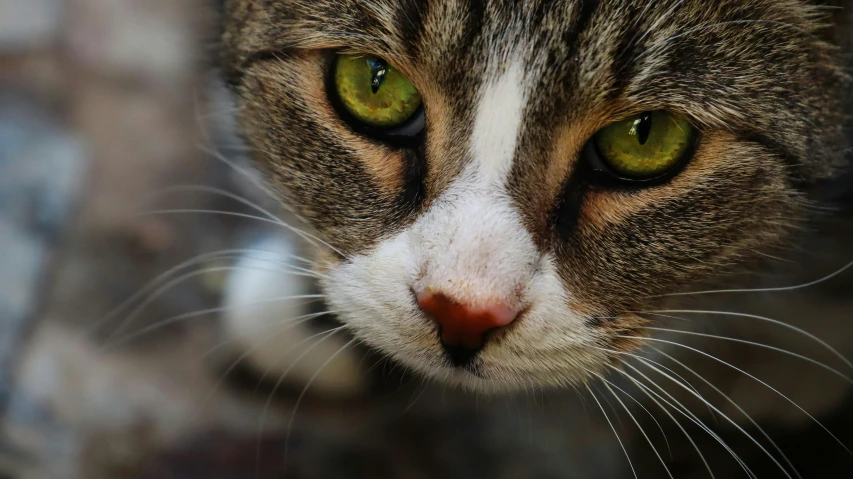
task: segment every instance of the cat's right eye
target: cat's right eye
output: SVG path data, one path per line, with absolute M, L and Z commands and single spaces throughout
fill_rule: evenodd
M 335 57 L 331 79 L 330 92 L 341 108 L 342 112 L 354 126 L 380 137 L 409 137 L 417 135 L 423 127 L 423 117 L 422 100 L 420 94 L 413 84 L 396 68 L 381 58 L 371 55 L 340 54 Z

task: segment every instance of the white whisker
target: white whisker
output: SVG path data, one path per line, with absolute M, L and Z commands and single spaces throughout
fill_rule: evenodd
M 126 336 L 107 343 L 100 348 L 101 353 L 106 352 L 126 344 L 145 335 L 185 320 L 223 312 L 233 308 L 231 307 L 222 306 L 220 307 L 210 308 L 172 316 L 136 331 Z M 284 301 L 303 299 L 323 299 L 327 296 L 320 294 L 313 294 L 309 295 L 288 296 L 275 298 L 249 303 L 239 305 L 239 307 L 260 305 Z
M 612 353 L 626 355 L 634 358 L 638 360 L 646 366 L 662 375 L 692 395 L 705 404 L 727 421 L 758 447 L 762 450 L 766 456 L 772 460 L 777 466 L 789 479 L 794 479 L 791 475 L 765 447 L 744 429 L 720 410 L 708 401 L 700 394 L 696 393 L 669 374 L 654 365 L 649 359 L 633 354 L 599 348 Z M 623 363 L 627 366 L 640 373 L 637 369 L 627 363 Z M 741 464 L 746 467 L 744 463 Z
M 263 425 L 275 394 L 281 386 L 285 378 L 289 373 L 299 362 L 303 358 L 326 340 L 332 337 L 339 332 L 345 329 L 346 326 L 340 326 L 304 339 L 306 340 L 318 336 L 323 336 L 293 360 L 289 367 L 280 375 L 268 397 L 259 420 L 258 431 L 258 438 L 256 456 L 256 466 L 260 466 L 261 450 L 261 442 L 263 431 Z
M 826 432 L 840 445 L 850 454 L 853 455 L 849 448 L 827 428 L 807 411 L 790 398 L 757 377 L 729 363 L 710 354 L 695 348 L 675 342 L 656 338 L 645 338 L 645 340 L 664 343 L 684 348 L 705 356 L 735 370 L 756 381 L 769 389 L 791 404 L 803 413 Z M 627 336 L 619 336 L 625 338 L 630 338 Z
M 421 382 L 421 390 L 401 413 L 400 417 L 404 416 L 407 413 L 414 407 L 418 400 L 420 400 L 423 395 L 428 389 L 428 384 L 422 377 Z
M 607 379 L 604 376 L 596 374 L 597 377 L 607 384 L 605 384 L 609 391 L 611 387 L 616 389 L 625 395 L 646 412 L 655 423 L 660 431 L 664 439 L 671 459 L 672 459 L 672 452 L 670 444 L 663 428 L 654 416 L 642 403 L 637 400 L 630 394 L 620 387 Z M 631 414 L 626 407 L 626 411 Z M 644 436 L 646 434 L 641 430 Z M 610 394 L 613 394 L 612 389 Z M 619 400 L 618 396 L 616 400 Z M 622 407 L 625 407 L 624 403 Z M 651 441 L 649 441 L 649 442 L 651 446 Z M 621 399 L 619 402 L 622 403 Z
M 821 362 L 806 356 L 777 347 L 761 343 L 736 338 L 696 332 L 664 328 L 651 327 L 647 327 L 649 330 L 675 333 L 693 336 L 710 338 L 754 346 L 774 351 L 800 359 L 822 368 L 834 374 L 843 379 L 848 383 L 853 384 L 853 380 L 839 371 Z
M 325 311 L 303 315 L 276 322 L 273 328 L 276 332 L 280 332 L 277 328 L 283 326 L 287 326 L 283 331 L 304 323 L 311 319 L 326 315 L 339 313 L 341 311 L 336 310 L 332 311 Z M 266 326 L 260 327 L 249 328 L 238 334 L 232 336 L 214 346 L 196 359 L 197 361 L 201 361 L 227 345 L 240 338 L 244 338 L 250 336 L 259 329 L 266 328 Z M 276 335 L 271 334 L 248 349 L 237 361 L 241 361 L 254 351 L 260 346 L 271 340 L 276 339 Z M 294 347 L 298 345 L 302 343 L 297 343 Z M 288 348 L 285 352 L 289 352 Z
M 815 335 L 803 329 L 778 320 L 763 316 L 743 313 L 723 311 L 689 310 L 652 310 L 635 312 L 635 314 L 665 314 L 669 313 L 680 314 L 702 314 L 728 316 L 740 317 L 764 321 L 784 327 L 804 335 L 821 345 L 852 369 L 853 369 L 853 363 L 826 342 Z
M 802 477 L 799 472 L 787 456 L 771 437 L 737 402 L 733 400 L 721 390 L 712 383 L 697 372 L 672 356 L 664 352 L 657 348 L 652 348 L 658 353 L 672 361 L 698 378 L 715 391 L 742 414 L 768 441 L 781 456 L 786 463 L 798 478 Z
M 200 150 L 212 156 L 219 161 L 223 163 L 231 168 L 250 182 L 254 186 L 289 212 L 294 213 L 289 205 L 281 201 L 281 198 L 277 195 L 267 186 L 260 182 L 251 172 L 232 161 L 214 149 L 210 149 L 203 145 L 196 145 Z
M 680 0 L 675 4 L 666 12 L 657 19 L 650 27 L 637 41 L 637 43 L 641 43 L 646 37 L 654 31 L 658 29 L 658 26 L 670 16 L 675 10 L 679 6 L 683 3 L 683 0 Z M 635 62 L 643 57 L 648 51 L 648 49 L 639 55 L 635 57 L 633 61 Z
M 231 271 L 241 269 L 251 269 L 263 271 L 282 272 L 286 272 L 281 270 L 261 268 L 250 268 L 234 266 L 223 266 L 219 267 L 212 267 L 187 273 L 173 279 L 167 282 L 152 292 L 147 298 L 134 308 L 126 318 L 122 320 L 117 328 L 108 335 L 107 342 L 124 331 L 148 305 L 152 303 L 163 294 L 171 288 L 194 277 L 200 276 L 216 272 L 227 271 Z M 305 276 L 314 277 L 305 273 L 289 273 L 295 276 Z
M 295 402 L 287 428 L 285 436 L 285 446 L 283 462 L 286 468 L 289 447 L 289 443 L 296 414 L 301 403 L 310 387 L 324 369 L 338 356 L 353 344 L 358 341 L 357 338 L 354 338 L 342 346 L 324 362 L 310 378 Z
M 271 341 L 277 339 L 277 334 L 270 334 L 249 348 L 231 362 L 228 368 L 222 373 L 203 399 L 199 408 L 199 411 L 203 410 L 205 405 L 209 401 L 213 394 L 236 367 L 240 364 L 255 350 Z M 293 318 L 281 322 L 274 327 L 276 333 L 280 333 L 297 326 L 311 319 L 327 314 L 331 314 L 335 312 L 327 311 Z M 202 361 L 206 357 L 216 350 L 226 345 L 238 337 L 232 337 L 216 346 L 199 357 L 196 361 Z M 293 346 L 287 351 L 289 351 L 299 346 L 303 343 L 324 333 L 325 331 L 306 338 Z M 251 332 L 247 332 L 242 335 L 245 336 L 251 334 Z M 282 326 L 287 326 L 280 330 L 277 328 Z
M 625 455 L 635 479 L 639 479 L 638 478 L 637 474 L 629 455 L 627 450 L 625 447 L 614 426 L 600 402 L 588 385 L 585 386 L 599 407 L 605 418 L 608 423 L 613 431 L 616 438 Z
M 669 401 L 658 394 L 658 393 L 644 385 L 647 390 L 661 400 L 692 422 L 705 432 L 722 446 L 740 466 L 749 478 L 755 478 L 755 475 L 742 459 L 722 438 L 709 427 L 697 416 L 673 396 L 664 388 L 628 362 L 622 363 L 644 378 L 652 385 L 669 398 Z M 633 357 L 642 363 L 640 356 L 628 355 Z
M 615 418 L 619 425 L 623 430 L 626 429 L 625 424 L 622 422 L 621 417 L 618 413 L 618 411 L 609 400 L 606 395 L 600 398 L 606 402 L 613 413 Z M 597 392 L 601 393 L 600 389 L 599 389 L 597 384 L 594 386 Z
M 261 250 L 245 249 L 225 249 L 202 254 L 198 255 L 175 266 L 160 274 L 146 284 L 137 292 L 97 320 L 89 327 L 84 330 L 83 334 L 90 334 L 104 324 L 113 318 L 139 299 L 153 290 L 159 285 L 181 270 L 209 260 L 215 260 L 228 258 L 242 254 L 248 253 L 259 252 L 265 252 Z
M 178 185 L 161 190 L 158 196 L 168 195 L 172 192 L 189 191 L 205 192 L 222 196 L 238 202 L 262 214 L 276 224 L 298 235 L 310 243 L 314 244 L 318 243 L 331 249 L 342 257 L 346 258 L 346 255 L 325 241 L 299 228 L 294 227 L 263 207 L 241 196 L 216 187 L 201 185 Z
M 815 280 L 797 285 L 780 287 L 741 289 L 710 290 L 694 292 L 686 292 L 672 293 L 656 296 L 654 297 L 687 296 L 709 294 L 734 293 L 780 292 L 791 291 L 811 287 L 823 283 L 836 277 L 853 267 L 853 260 L 841 268 L 830 274 Z
M 673 415 L 648 391 L 646 386 L 626 372 L 616 367 L 609 366 L 615 371 L 623 375 L 633 383 L 670 418 L 677 427 L 678 427 L 688 440 L 701 459 L 712 479 L 716 479 L 711 468 L 698 446 L 690 435 Z M 668 404 L 675 409 L 671 404 L 667 403 Z
M 642 427 L 621 399 L 615 393 L 611 388 L 609 384 L 605 383 L 607 389 L 620 404 L 640 431 L 650 446 L 664 468 L 670 478 L 670 479 L 674 479 L 665 462 Z

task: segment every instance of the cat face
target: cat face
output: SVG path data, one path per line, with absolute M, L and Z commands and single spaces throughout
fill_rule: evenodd
M 563 385 L 582 381 L 641 344 L 647 322 L 639 312 L 660 304 L 660 295 L 686 289 L 743 265 L 801 221 L 809 185 L 830 173 L 840 149 L 840 89 L 844 79 L 831 59 L 831 47 L 817 39 L 815 10 L 799 1 L 672 0 L 655 2 L 551 0 L 534 1 L 296 0 L 232 0 L 226 4 L 224 67 L 240 103 L 239 117 L 246 140 L 278 189 L 328 244 L 320 267 L 331 306 L 361 341 L 434 378 L 484 391 Z M 337 71 L 343 59 L 373 58 L 372 81 L 391 70 L 418 91 L 420 107 L 394 128 L 367 123 L 342 99 Z M 621 174 L 602 164 L 607 148 L 598 143 L 609 125 L 620 122 L 651 130 L 639 136 L 652 138 L 662 123 L 654 118 L 674 118 L 670 130 L 689 130 L 672 165 L 648 175 Z

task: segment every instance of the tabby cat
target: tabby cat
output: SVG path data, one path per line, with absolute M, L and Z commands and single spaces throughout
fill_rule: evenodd
M 849 84 L 838 45 L 844 42 L 826 24 L 836 11 L 800 0 L 523 0 L 232 0 L 225 2 L 222 71 L 236 98 L 240 131 L 269 182 L 302 223 L 297 232 L 264 247 L 269 257 L 245 257 L 245 265 L 278 263 L 317 277 L 328 307 L 357 341 L 440 383 L 488 393 L 584 386 L 603 377 L 644 379 L 678 380 L 661 365 L 688 344 L 708 355 L 734 361 L 718 340 L 679 333 L 712 325 L 714 333 L 749 330 L 748 323 L 771 331 L 744 338 L 767 345 L 798 328 L 806 352 L 840 369 L 846 367 L 840 356 L 853 350 L 852 328 L 840 322 L 850 311 L 800 299 L 809 288 L 767 289 L 813 281 L 844 266 L 849 242 L 828 237 L 829 185 L 847 167 L 845 127 Z M 318 336 L 299 325 L 277 334 L 272 326 L 288 319 L 313 317 L 303 302 L 240 308 L 272 296 L 309 294 L 311 288 L 299 277 L 246 267 L 230 279 L 228 325 L 247 340 L 253 359 L 334 391 L 360 388 L 359 358 L 350 356 L 335 331 Z M 738 368 L 754 363 L 776 379 L 767 380 L 809 411 L 829 409 L 846 391 L 793 355 L 775 355 L 766 348 L 738 350 Z M 779 396 L 711 360 L 705 373 L 754 417 L 802 421 L 804 414 L 779 413 Z M 668 384 L 669 390 L 691 398 L 692 388 Z M 734 417 L 729 402 L 712 406 Z M 311 254 L 310 269 L 296 257 Z

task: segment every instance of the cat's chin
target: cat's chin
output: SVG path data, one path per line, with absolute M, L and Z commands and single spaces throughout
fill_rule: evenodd
M 533 384 L 527 384 L 507 378 L 497 378 L 488 376 L 481 370 L 473 370 L 468 368 L 454 367 L 447 366 L 442 368 L 425 370 L 421 368 L 416 368 L 420 374 L 432 381 L 449 388 L 456 388 L 475 393 L 494 395 L 509 394 L 533 388 Z
M 476 361 L 472 366 L 467 367 L 439 366 L 425 366 L 421 364 L 407 364 L 410 369 L 429 380 L 446 387 L 460 389 L 477 394 L 502 395 L 524 392 L 560 389 L 570 385 L 583 384 L 587 379 L 585 375 L 577 375 L 566 372 L 546 371 L 540 371 L 536 373 L 512 371 L 507 368 L 486 365 Z

